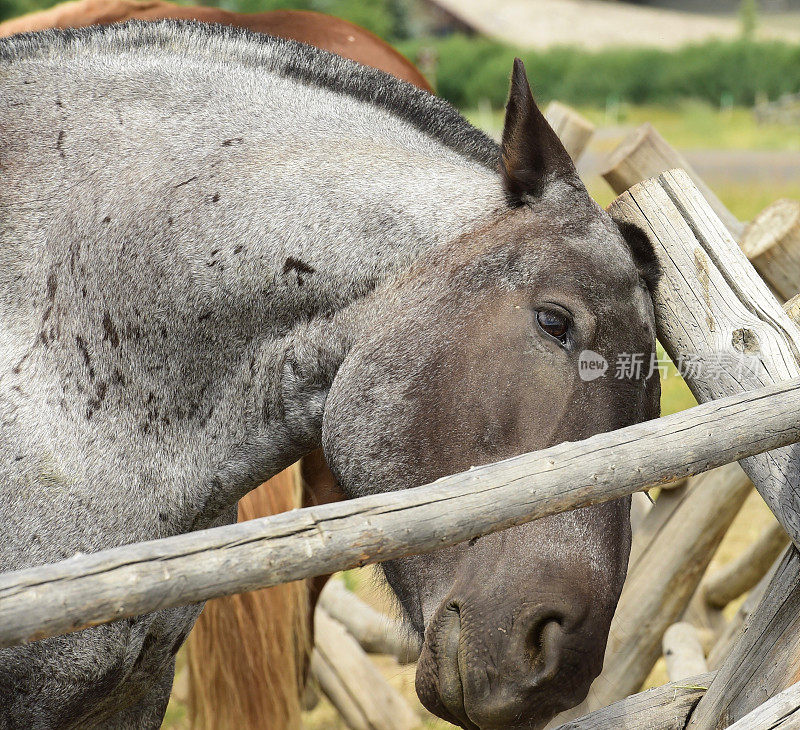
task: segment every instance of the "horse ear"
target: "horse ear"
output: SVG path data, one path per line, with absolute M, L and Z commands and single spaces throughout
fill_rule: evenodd
M 525 196 L 540 196 L 547 182 L 556 178 L 562 178 L 577 174 L 574 165 L 563 145 L 535 103 L 527 77 L 523 62 L 517 57 L 514 62 L 501 146 L 502 154 L 501 166 L 506 192 L 512 205 L 521 205 Z

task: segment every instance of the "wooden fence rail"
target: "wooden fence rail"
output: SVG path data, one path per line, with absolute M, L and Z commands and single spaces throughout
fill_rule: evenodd
M 800 377 L 800 331 L 768 289 L 688 175 L 683 170 L 672 170 L 633 186 L 608 208 L 616 219 L 640 228 L 652 243 L 663 273 L 654 295 L 658 337 L 668 354 L 683 368 L 684 378 L 700 403 L 759 386 Z M 637 690 L 660 654 L 662 633 L 681 616 L 713 552 L 712 530 L 718 527 L 717 544 L 750 488 L 735 467 L 730 475 L 710 475 L 704 481 L 714 483 L 720 497 L 726 492 L 732 499 L 674 524 L 670 528 L 683 549 L 656 548 L 634 562 L 612 624 L 603 671 L 593 684 L 585 702 L 560 716 L 562 722 L 603 707 Z M 800 450 L 794 446 L 743 460 L 741 465 L 794 542 L 800 543 Z M 720 521 L 702 523 L 702 516 L 720 514 Z M 698 498 L 709 497 L 707 491 L 697 491 Z M 649 559 L 646 569 L 641 558 Z
M 800 683 L 796 683 L 767 701 L 729 727 L 729 730 L 791 730 L 800 727 Z
M 637 185 L 617 199 L 610 209 L 617 217 L 640 227 L 653 243 L 664 273 L 655 296 L 659 339 L 673 359 L 690 352 L 702 362 L 711 363 L 719 351 L 738 358 L 755 357 L 759 368 L 733 376 L 707 368 L 686 375 L 686 381 L 700 402 L 800 375 L 800 332 L 770 292 L 684 171 L 671 171 Z M 800 654 L 795 637 L 798 627 L 791 612 L 775 609 L 786 604 L 786 584 L 794 584 L 790 575 L 782 574 L 768 587 L 765 599 L 748 621 L 749 631 L 740 638 L 690 719 L 688 729 L 709 730 L 743 717 L 764 699 L 791 684 L 800 669 Z M 800 452 L 795 446 L 743 460 L 741 465 L 795 544 L 800 544 Z M 617 699 L 613 690 L 625 673 L 612 662 L 605 674 L 608 681 L 593 692 L 594 701 Z M 800 565 L 792 562 L 790 568 L 800 574 Z
M 702 586 L 703 597 L 712 608 L 721 609 L 740 596 L 746 593 L 756 586 L 781 554 L 789 542 L 789 538 L 779 523 L 773 521 L 767 526 L 754 543 L 732 561 L 705 579 Z
M 759 706 L 764 700 L 777 694 L 795 682 L 797 678 L 800 653 L 800 553 L 792 546 L 784 555 L 765 591 L 763 598 L 748 618 L 706 693 L 692 713 L 690 720 L 686 725 L 687 730 L 715 730 L 740 720 Z
M 693 359 L 683 376 L 697 399 L 702 402 L 800 376 L 800 331 L 782 308 L 684 171 L 673 170 L 641 183 L 619 197 L 609 208 L 614 216 L 643 230 L 652 242 L 664 273 L 654 296 L 659 340 L 676 363 L 689 353 Z M 795 544 L 800 545 L 800 449 L 793 447 L 774 453 L 761 455 L 742 461 L 742 467 Z M 744 367 L 739 373 L 731 365 L 731 360 L 746 363 L 749 359 L 757 368 Z M 728 367 L 719 367 L 720 352 L 728 358 Z
M 800 440 L 800 379 L 698 406 L 688 411 L 473 469 L 421 487 L 295 511 L 268 518 L 121 547 L 0 576 L 0 646 L 7 646 L 143 613 L 431 550 L 548 515 L 620 497 Z
M 604 708 L 557 726 L 553 730 L 684 730 L 688 715 L 708 688 L 714 676 L 713 672 L 663 685 L 625 698 Z

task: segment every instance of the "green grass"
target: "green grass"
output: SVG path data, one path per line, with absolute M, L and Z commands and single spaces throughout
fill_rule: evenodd
M 177 701 L 171 700 L 168 706 L 162 725 L 163 730 L 183 730 L 188 724 L 187 713 L 185 705 Z
M 654 105 L 635 106 L 624 104 L 607 110 L 587 107 L 581 108 L 580 112 L 600 127 L 621 124 L 636 126 L 649 122 L 678 149 L 764 150 L 785 151 L 800 151 L 800 126 L 774 123 L 758 124 L 752 109 L 741 107 L 718 109 L 706 103 L 688 100 L 669 107 Z
M 743 221 L 751 220 L 769 204 L 780 198 L 800 199 L 800 182 L 794 183 L 769 182 L 747 183 L 732 181 L 718 181 L 711 179 L 705 180 L 721 200 L 737 218 Z M 588 181 L 587 185 L 589 192 L 596 201 L 605 208 L 617 197 L 604 180 L 598 178 Z
M 627 104 L 615 105 L 605 109 L 596 107 L 575 107 L 579 112 L 600 128 L 624 126 L 633 128 L 649 121 L 677 149 L 791 151 L 800 151 L 800 125 L 781 124 L 777 123 L 758 124 L 754 113 L 750 108 L 738 107 L 719 109 L 706 103 L 694 101 L 683 101 L 672 106 L 648 105 L 635 106 Z M 462 112 L 473 123 L 498 139 L 502 129 L 503 109 L 485 107 L 478 109 L 467 109 Z M 608 140 L 608 152 L 615 145 L 613 140 Z

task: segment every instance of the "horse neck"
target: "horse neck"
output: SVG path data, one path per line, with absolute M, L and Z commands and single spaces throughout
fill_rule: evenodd
M 58 63 L 33 58 L 12 66 L 4 79 L 12 115 L 4 119 L 4 130 L 15 144 L 7 150 L 0 204 L 4 211 L 3 272 L 7 295 L 0 303 L 6 335 L 13 330 L 13 346 L 6 355 L 10 379 L 39 376 L 42 394 L 65 405 L 87 440 L 114 436 L 119 443 L 146 444 L 148 454 L 175 454 L 198 467 L 178 480 L 183 491 L 200 482 L 205 493 L 192 496 L 202 514 L 214 514 L 316 444 L 327 387 L 348 347 L 348 334 L 336 325 L 340 314 L 433 245 L 442 244 L 475 226 L 503 204 L 498 176 L 385 111 L 330 89 L 316 88 L 245 65 L 202 63 L 193 58 L 137 51 L 104 58 L 99 66 L 89 54 Z M 36 78 L 35 93 L 26 90 L 25 78 Z

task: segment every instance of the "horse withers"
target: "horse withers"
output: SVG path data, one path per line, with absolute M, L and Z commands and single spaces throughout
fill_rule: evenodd
M 658 413 L 658 379 L 580 378 L 579 361 L 585 349 L 612 361 L 621 353 L 653 353 L 652 252 L 637 235 L 628 240 L 587 194 L 563 148 L 533 102 L 521 64 L 516 64 L 501 149 L 440 100 L 397 80 L 305 46 L 218 27 L 165 23 L 23 36 L 0 43 L 4 113 L 0 121 L 2 258 L 0 410 L 4 544 L 0 569 L 10 570 L 108 547 L 233 521 L 239 497 L 319 444 L 347 496 L 420 485 L 446 473 L 653 417 Z M 554 517 L 425 556 L 390 562 L 384 569 L 414 628 L 426 637 L 416 681 L 421 700 L 438 715 L 466 728 L 535 728 L 582 698 L 600 668 L 608 627 L 624 579 L 630 536 L 626 499 Z M 6 727 L 78 728 L 156 728 L 164 712 L 178 650 L 200 608 L 171 609 L 0 652 L 0 712 Z

